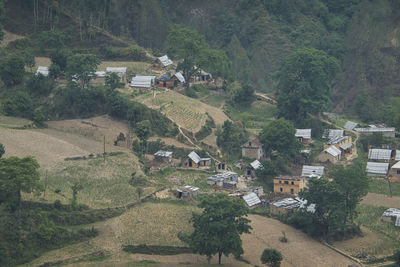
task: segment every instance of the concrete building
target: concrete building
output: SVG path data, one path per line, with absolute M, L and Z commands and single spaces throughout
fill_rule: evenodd
M 273 183 L 274 181 L 274 192 L 276 193 L 280 193 L 296 195 L 303 189 L 306 187 L 306 182 L 305 178 L 297 176 L 279 176 L 274 178 Z
M 257 138 L 254 139 L 247 142 L 241 146 L 242 150 L 242 157 L 253 158 L 260 159 L 264 157 L 265 155 L 265 153 L 263 145 Z

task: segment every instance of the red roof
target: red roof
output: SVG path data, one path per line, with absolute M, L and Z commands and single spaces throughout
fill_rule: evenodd
M 258 138 L 256 138 L 247 142 L 240 147 L 244 148 L 262 148 L 263 146 L 264 145 L 260 142 Z

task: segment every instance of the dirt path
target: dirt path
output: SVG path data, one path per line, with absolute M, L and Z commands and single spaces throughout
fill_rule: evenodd
M 368 193 L 363 199 L 361 203 L 364 204 L 375 206 L 379 206 L 390 207 L 400 208 L 400 197 L 398 196 L 394 196 L 390 197 L 386 195 L 382 194 L 370 193 Z

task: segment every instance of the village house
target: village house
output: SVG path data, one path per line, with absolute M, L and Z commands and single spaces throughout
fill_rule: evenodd
M 246 167 L 245 174 L 245 176 L 249 178 L 255 178 L 256 176 L 256 171 L 264 167 L 262 165 L 259 160 L 256 160 L 252 162 Z
M 390 170 L 388 175 L 392 180 L 396 181 L 399 181 L 400 183 L 400 161 L 396 163 L 390 168 Z
M 308 144 L 310 143 L 312 139 L 311 138 L 311 129 L 296 129 L 295 137 L 301 142 L 304 144 Z
M 301 177 L 312 178 L 320 178 L 323 176 L 324 172 L 324 166 L 315 166 L 303 165 L 302 170 Z
M 388 208 L 382 215 L 382 220 L 389 222 L 394 222 L 394 223 L 396 227 L 400 227 L 400 209 L 396 208 Z
M 279 193 L 297 195 L 300 191 L 306 187 L 306 183 L 305 178 L 297 176 L 279 176 L 274 178 L 273 183 L 274 181 L 274 193 Z
M 145 88 L 149 89 L 153 86 L 154 86 L 156 76 L 133 76 L 131 80 L 130 86 L 134 88 Z
M 198 195 L 199 188 L 187 185 L 185 186 L 177 189 L 177 198 L 196 198 Z
M 171 78 L 172 86 L 175 87 L 182 86 L 184 85 L 186 81 L 184 77 L 181 72 L 176 72 Z
M 270 212 L 273 214 L 279 214 L 277 215 L 285 214 L 289 211 L 294 210 L 303 209 L 307 212 L 314 213 L 315 211 L 315 204 L 311 204 L 307 207 L 306 208 L 307 202 L 307 200 L 305 200 L 301 199 L 297 197 L 295 198 L 287 198 L 271 203 L 270 208 Z
M 46 77 L 48 77 L 49 73 L 49 67 L 43 66 L 38 66 L 37 71 L 36 69 L 35 75 L 39 75 L 40 74 Z
M 207 182 L 210 186 L 214 186 L 222 187 L 228 189 L 232 189 L 236 188 L 236 185 L 238 181 L 238 174 L 234 172 L 226 171 L 225 172 L 219 173 L 216 174 L 207 178 Z
M 261 204 L 261 200 L 260 199 L 257 195 L 256 193 L 250 193 L 246 195 L 245 195 L 242 197 L 245 202 L 247 206 L 247 207 L 251 209 L 256 207 L 260 205 Z
M 196 83 L 206 83 L 210 82 L 212 78 L 211 74 L 199 68 L 196 73 L 192 76 L 191 81 L 191 82 Z
M 211 159 L 209 158 L 202 158 L 194 151 L 192 151 L 188 156 L 186 160 L 185 161 L 184 166 L 190 168 L 209 167 L 211 166 Z
M 106 75 L 113 73 L 115 73 L 120 77 L 121 81 L 121 82 L 126 83 L 126 78 L 127 68 L 125 67 L 107 67 L 106 70 Z
M 347 147 L 347 150 L 349 146 L 352 147 L 352 137 L 350 136 L 337 136 L 328 140 L 324 145 L 324 149 L 325 149 L 333 145 L 334 146 L 339 149 L 346 150 Z
M 172 88 L 173 86 L 173 81 L 171 81 L 171 80 L 167 75 L 163 75 L 159 78 L 156 78 L 155 83 L 156 86 L 160 88 Z
M 373 161 L 381 161 L 388 162 L 391 160 L 392 156 L 392 150 L 388 149 L 369 149 L 368 156 L 368 160 Z
M 359 124 L 355 122 L 349 121 L 348 120 L 344 126 L 345 129 L 349 131 L 353 131 L 355 128 L 359 126 Z
M 376 177 L 386 177 L 389 167 L 389 163 L 373 162 L 367 162 L 366 170 L 366 174 L 369 176 Z
M 344 135 L 344 130 L 338 129 L 325 129 L 323 133 L 323 138 L 329 140 L 334 138 L 343 137 Z
M 260 159 L 264 157 L 265 156 L 265 152 L 263 146 L 263 144 L 258 140 L 260 139 L 256 138 L 247 142 L 241 146 L 242 150 L 242 157 L 253 158 Z
M 265 195 L 264 190 L 262 186 L 249 186 L 251 187 L 242 188 L 237 190 L 237 192 L 241 194 L 244 193 L 248 194 L 249 193 L 256 193 L 258 197 L 264 196 Z
M 320 162 L 332 162 L 330 163 L 335 164 L 342 159 L 342 152 L 336 146 L 332 145 L 324 150 L 318 155 L 317 160 Z
M 173 64 L 173 61 L 170 59 L 169 59 L 167 55 L 164 55 L 164 56 L 156 58 L 152 65 L 152 70 L 159 71 L 165 70 L 166 68 L 167 67 Z
M 385 137 L 389 137 L 394 138 L 395 136 L 395 128 L 391 127 L 385 127 L 381 125 L 375 126 L 377 125 L 370 125 L 369 127 L 365 128 L 354 128 L 354 130 L 361 134 L 366 135 L 370 135 L 374 133 L 383 133 L 381 134 Z
M 160 150 L 154 154 L 154 160 L 158 162 L 167 163 L 171 163 L 172 161 L 172 156 L 173 152 L 166 151 Z

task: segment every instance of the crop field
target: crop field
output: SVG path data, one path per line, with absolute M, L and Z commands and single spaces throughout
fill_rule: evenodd
M 201 188 L 200 189 L 200 192 L 210 191 L 210 187 L 207 183 L 207 179 L 211 174 L 195 171 L 184 171 L 176 170 L 172 168 L 166 168 L 153 174 L 153 179 L 159 183 L 171 187 L 175 187 L 189 185 Z
M 151 64 L 149 63 L 143 62 L 123 61 L 103 61 L 98 67 L 97 69 L 101 71 L 105 71 L 107 66 L 108 67 L 127 67 L 127 71 L 133 73 L 140 75 L 149 74 L 154 74 L 151 70 Z
M 158 92 L 154 99 L 152 93 L 148 93 L 137 96 L 135 100 L 144 104 L 151 108 L 159 110 L 169 118 L 182 127 L 190 131 L 195 132 L 199 131 L 201 127 L 205 122 L 207 118 L 206 112 L 212 117 L 217 125 L 222 125 L 225 120 L 229 118 L 219 109 L 183 95 L 170 90 Z

